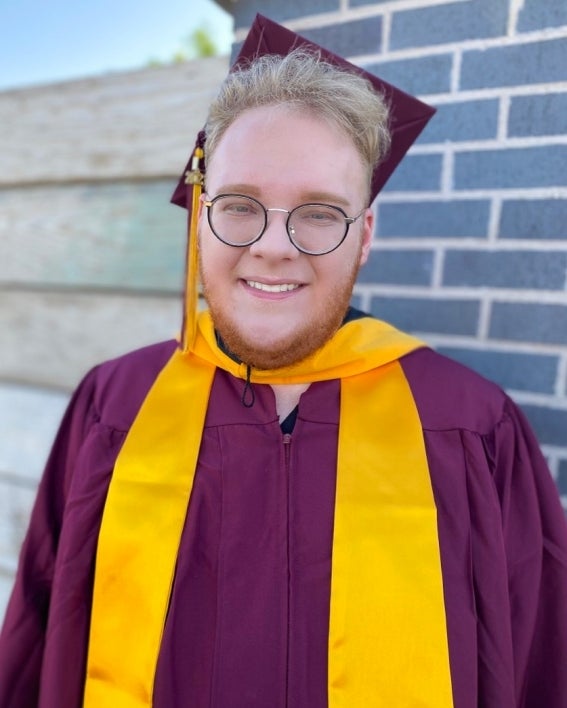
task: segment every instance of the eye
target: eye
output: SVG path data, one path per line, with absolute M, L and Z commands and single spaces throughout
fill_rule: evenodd
M 320 226 L 333 226 L 340 223 L 344 220 L 341 213 L 337 210 L 330 206 L 320 205 L 306 205 L 297 210 L 297 216 L 304 225 L 317 227 Z
M 243 197 L 235 197 L 229 196 L 218 200 L 216 204 L 219 211 L 228 216 L 240 217 L 255 216 L 259 213 L 259 207 L 252 201 Z

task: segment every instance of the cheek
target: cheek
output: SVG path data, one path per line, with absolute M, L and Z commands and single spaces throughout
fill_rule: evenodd
M 340 249 L 326 256 L 319 257 L 324 259 L 329 256 L 333 256 L 332 260 L 322 263 L 317 263 L 314 268 L 315 275 L 319 284 L 332 292 L 350 282 L 353 272 L 358 270 L 358 252 L 354 253 L 350 251 L 341 254 Z
M 217 259 L 215 252 L 215 244 L 213 240 L 216 240 L 204 222 L 201 222 L 198 235 L 199 241 L 199 254 L 200 268 L 203 275 L 208 276 L 216 270 L 215 263 Z
M 223 275 L 234 268 L 237 264 L 239 259 L 242 255 L 239 250 L 226 245 L 219 241 L 210 230 L 207 225 L 203 225 L 199 232 L 199 253 L 201 272 L 207 277 L 213 281 L 219 281 L 218 284 L 222 284 Z

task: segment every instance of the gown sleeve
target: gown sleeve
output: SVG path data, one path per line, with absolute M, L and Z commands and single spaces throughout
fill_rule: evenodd
M 567 708 L 567 522 L 556 488 L 538 444 L 522 412 L 510 401 L 506 413 L 498 427 L 490 453 L 493 457 L 495 483 L 500 500 L 509 585 L 512 636 L 517 704 L 518 708 Z
M 31 708 L 37 706 L 44 645 L 56 556 L 66 499 L 76 458 L 91 424 L 96 418 L 93 403 L 95 375 L 94 371 L 87 375 L 72 397 L 59 429 L 39 486 L 28 529 L 21 551 L 16 578 L 0 636 L 0 707 L 5 708 Z

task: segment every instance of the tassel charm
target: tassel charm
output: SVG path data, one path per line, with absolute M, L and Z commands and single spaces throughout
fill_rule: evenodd
M 191 163 L 191 169 L 185 172 L 185 184 L 190 185 L 198 185 L 202 187 L 204 183 L 204 174 L 200 166 L 200 162 L 204 154 L 202 148 L 198 147 L 194 151 Z

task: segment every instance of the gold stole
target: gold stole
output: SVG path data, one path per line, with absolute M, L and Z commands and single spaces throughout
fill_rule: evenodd
M 252 383 L 296 383 L 341 378 L 341 402 L 332 570 L 329 648 L 329 707 L 342 708 L 381 706 L 443 708 L 453 707 L 436 515 L 420 421 L 409 386 L 397 359 L 422 343 L 380 322 L 367 318 L 345 324 L 331 341 L 307 360 L 282 370 L 252 372 Z M 98 544 L 84 704 L 86 708 L 150 708 L 156 667 L 175 570 L 177 553 L 188 505 L 214 371 L 217 365 L 240 377 L 245 370 L 217 349 L 210 315 L 202 313 L 194 347 L 190 353 L 175 352 L 148 393 L 117 459 L 106 502 Z

